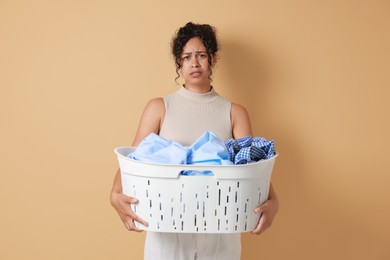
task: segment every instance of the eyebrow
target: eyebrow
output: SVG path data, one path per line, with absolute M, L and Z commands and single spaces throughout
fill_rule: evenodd
M 205 51 L 195 51 L 195 55 L 196 54 L 204 53 L 207 54 L 207 52 Z M 182 53 L 182 55 L 188 55 L 194 53 L 192 52 L 185 52 L 187 53 Z

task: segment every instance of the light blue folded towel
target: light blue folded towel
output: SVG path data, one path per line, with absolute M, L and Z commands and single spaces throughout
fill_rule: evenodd
M 224 142 L 216 135 L 209 131 L 207 131 L 190 146 L 186 147 L 174 141 L 167 140 L 153 133 L 147 136 L 138 146 L 134 152 L 128 155 L 128 157 L 137 160 L 165 164 L 187 164 L 210 165 L 231 165 L 234 163 L 229 160 L 229 154 Z M 181 172 L 182 175 L 201 176 L 211 176 L 214 174 L 210 171 L 199 171 L 187 170 Z
M 134 152 L 129 154 L 128 157 L 133 159 L 142 161 L 147 162 L 159 163 L 164 164 L 187 164 L 187 157 L 188 149 L 179 143 L 171 140 L 167 140 L 154 133 L 150 133 L 147 137 L 143 139 Z
M 210 131 L 206 131 L 203 135 L 194 142 L 188 149 L 187 164 L 192 164 L 215 165 L 230 165 L 234 164 L 229 160 L 229 153 L 225 144 L 217 135 Z
M 229 160 L 229 154 L 224 142 L 216 135 L 210 131 L 206 131 L 203 135 L 194 142 L 188 149 L 187 164 L 208 165 L 230 165 L 234 164 Z M 181 175 L 202 176 L 206 175 L 211 176 L 215 175 L 210 171 L 195 171 L 192 170 L 188 171 L 182 171 Z

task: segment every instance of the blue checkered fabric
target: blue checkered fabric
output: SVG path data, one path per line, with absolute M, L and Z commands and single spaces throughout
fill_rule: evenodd
M 242 137 L 244 138 L 235 139 L 231 138 L 225 141 L 225 144 L 229 153 L 229 159 L 235 164 L 245 164 L 259 161 L 260 160 L 272 158 L 275 154 L 275 148 L 273 140 L 268 140 L 262 137 L 257 137 L 253 138 L 252 136 Z

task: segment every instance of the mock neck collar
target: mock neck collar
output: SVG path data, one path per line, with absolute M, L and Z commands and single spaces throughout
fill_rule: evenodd
M 215 91 L 213 87 L 211 87 L 211 89 L 209 92 L 205 93 L 198 93 L 192 92 L 187 89 L 182 85 L 178 91 L 179 94 L 185 98 L 188 99 L 198 102 L 209 102 L 214 100 L 218 97 L 218 93 Z

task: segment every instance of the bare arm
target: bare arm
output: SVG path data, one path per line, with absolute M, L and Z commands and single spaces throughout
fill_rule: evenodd
M 240 138 L 247 136 L 252 135 L 251 125 L 248 113 L 246 109 L 242 106 L 237 104 L 232 104 L 231 112 L 232 132 L 233 138 L 237 139 Z
M 125 226 L 128 230 L 140 232 L 141 230 L 137 228 L 134 223 L 134 220 L 146 226 L 148 224 L 136 215 L 130 208 L 130 204 L 138 203 L 137 198 L 129 197 L 123 194 L 122 192 L 121 177 L 119 168 L 115 176 L 111 192 L 110 200 L 112 205 L 115 209 L 122 220 Z M 165 106 L 162 98 L 157 98 L 149 101 L 144 110 L 134 139 L 132 145 L 137 146 L 145 137 L 151 133 L 155 133 L 158 134 L 165 114 Z
M 133 146 L 137 146 L 145 137 L 151 133 L 155 133 L 158 134 L 160 130 L 165 114 L 165 107 L 164 102 L 162 98 L 157 98 L 149 101 L 145 108 L 141 117 L 135 137 L 133 141 Z
M 271 182 L 269 193 L 268 200 L 263 204 L 255 208 L 255 212 L 262 214 L 258 224 L 252 232 L 254 234 L 260 234 L 272 225 L 273 220 L 277 213 L 279 208 L 279 201 L 273 187 Z M 231 118 L 232 122 L 233 136 L 235 139 L 240 138 L 247 136 L 252 135 L 251 126 L 249 116 L 246 109 L 241 106 L 236 104 L 232 104 Z

